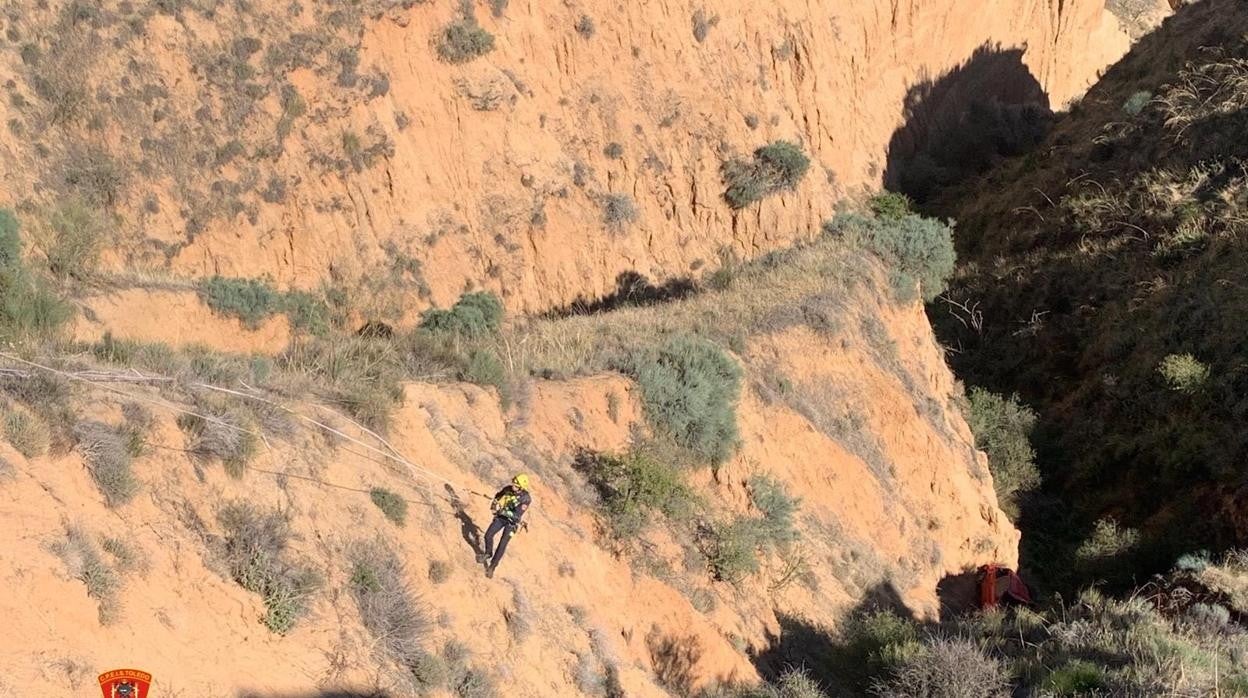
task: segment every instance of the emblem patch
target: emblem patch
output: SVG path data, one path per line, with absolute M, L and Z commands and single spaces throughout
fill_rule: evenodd
M 149 688 L 152 678 L 151 674 L 135 669 L 118 669 L 103 673 L 98 678 L 104 698 L 149 698 Z

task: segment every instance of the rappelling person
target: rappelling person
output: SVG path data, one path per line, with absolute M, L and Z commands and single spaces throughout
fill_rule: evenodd
M 522 517 L 531 504 L 532 500 L 529 490 L 530 482 L 528 475 L 522 473 L 515 476 L 512 481 L 494 496 L 491 505 L 494 518 L 485 533 L 484 540 L 485 552 L 478 555 L 477 562 L 486 564 L 486 577 L 492 578 L 495 570 L 504 554 L 510 539 L 522 524 Z M 495 549 L 494 538 L 501 532 L 502 536 Z M 528 524 L 523 524 L 526 529 Z

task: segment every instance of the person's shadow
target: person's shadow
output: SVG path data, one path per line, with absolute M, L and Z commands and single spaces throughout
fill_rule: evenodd
M 479 557 L 485 554 L 482 545 L 482 531 L 467 512 L 463 502 L 450 484 L 446 484 L 445 488 L 449 495 L 455 518 L 461 523 L 461 535 L 466 543 L 471 547 L 475 556 Z

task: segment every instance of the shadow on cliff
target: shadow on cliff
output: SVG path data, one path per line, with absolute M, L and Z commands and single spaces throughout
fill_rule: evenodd
M 683 299 L 696 293 L 698 289 L 696 282 L 686 276 L 670 279 L 660 284 L 653 283 L 643 274 L 631 270 L 620 273 L 616 279 L 616 290 L 610 294 L 596 299 L 588 299 L 581 297 L 562 307 L 551 310 L 545 315 L 550 318 L 559 318 L 580 315 L 588 315 L 616 310 L 621 308 L 651 305 Z
M 1048 132 L 1053 117 L 1047 94 L 1022 60 L 1024 48 L 1005 49 L 987 44 L 977 49 L 967 61 L 939 78 L 920 82 L 908 90 L 903 107 L 903 125 L 895 131 L 889 143 L 884 182 L 886 188 L 904 193 L 921 204 L 940 189 L 985 171 L 1005 157 L 1021 155 L 1038 145 Z
M 778 616 L 780 627 L 777 633 L 768 632 L 768 645 L 751 652 L 751 659 L 759 674 L 768 681 L 774 681 L 790 668 L 802 668 L 831 695 L 862 695 L 869 689 L 872 678 L 871 654 L 880 649 L 870 633 L 836 633 L 812 620 L 785 614 Z M 841 617 L 845 619 L 866 617 L 877 611 L 890 611 L 905 619 L 914 620 L 913 615 L 891 582 L 883 582 L 870 589 L 860 603 Z

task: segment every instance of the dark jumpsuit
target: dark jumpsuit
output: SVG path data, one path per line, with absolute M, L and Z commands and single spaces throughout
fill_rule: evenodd
M 528 492 L 510 483 L 494 496 L 495 515 L 485 534 L 485 554 L 490 572 L 496 568 L 505 552 L 510 538 L 515 534 L 524 514 L 532 502 Z M 494 538 L 501 532 L 502 536 L 496 549 L 493 544 Z

